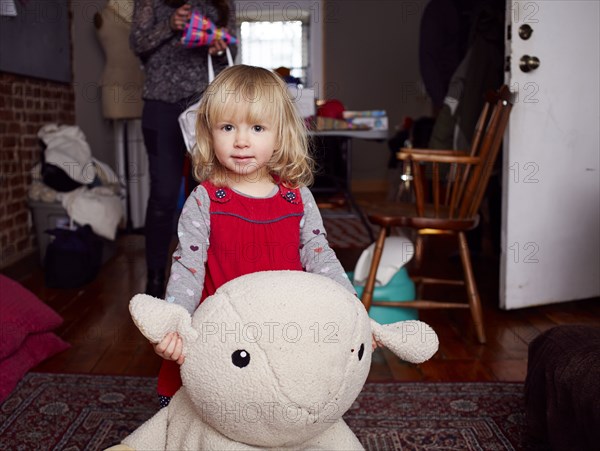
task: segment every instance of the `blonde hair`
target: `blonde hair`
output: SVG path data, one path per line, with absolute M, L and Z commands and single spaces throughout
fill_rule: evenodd
M 200 181 L 209 180 L 217 186 L 227 186 L 227 171 L 218 161 L 213 150 L 212 133 L 213 126 L 225 117 L 236 112 L 243 114 L 248 122 L 259 124 L 267 120 L 275 127 L 277 139 L 277 146 L 267 166 L 270 173 L 286 186 L 293 188 L 310 185 L 313 181 L 314 162 L 309 153 L 309 143 L 306 126 L 299 116 L 282 79 L 270 71 L 263 68 L 243 65 L 236 65 L 223 70 L 208 87 L 201 99 L 197 115 L 196 130 L 197 143 L 191 152 L 195 178 Z

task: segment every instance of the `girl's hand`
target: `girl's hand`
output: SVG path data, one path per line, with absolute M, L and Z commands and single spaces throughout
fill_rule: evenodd
M 191 15 L 191 5 L 187 3 L 175 10 L 171 16 L 169 22 L 170 26 L 173 31 L 179 31 L 183 30 L 185 26 L 190 19 Z
M 161 342 L 157 344 L 153 344 L 154 349 L 156 353 L 164 359 L 169 360 L 176 361 L 180 365 L 186 360 L 182 353 L 183 349 L 183 344 L 182 340 L 177 333 L 168 333 L 165 337 Z
M 373 352 L 376 348 L 381 347 L 383 347 L 383 344 L 378 341 L 375 337 L 376 336 L 372 335 L 372 348 Z

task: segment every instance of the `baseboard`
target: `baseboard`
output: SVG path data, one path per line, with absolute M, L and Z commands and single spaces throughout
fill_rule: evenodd
M 0 272 L 11 279 L 18 281 L 22 279 L 31 273 L 31 269 L 40 265 L 38 251 L 37 249 L 32 249 L 29 253 L 19 256 L 14 259 L 4 262 L 0 268 Z
M 389 188 L 389 183 L 387 180 L 375 179 L 360 179 L 356 180 L 352 180 L 351 185 L 352 192 L 359 193 L 386 193 Z

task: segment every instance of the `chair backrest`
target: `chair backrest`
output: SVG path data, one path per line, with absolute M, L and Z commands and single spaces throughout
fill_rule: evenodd
M 510 90 L 504 85 L 496 92 L 489 93 L 477 124 L 471 148 L 470 155 L 480 157 L 481 163 L 474 168 L 466 184 L 465 194 L 459 212 L 459 218 L 470 217 L 474 216 L 478 211 L 499 152 L 512 107 L 510 100 Z
M 415 191 L 417 214 L 423 216 L 432 214 L 436 217 L 452 219 L 465 219 L 472 218 L 477 214 L 496 160 L 512 107 L 510 100 L 511 95 L 507 86 L 503 85 L 498 91 L 489 93 L 475 128 L 473 139 L 469 153 L 460 155 L 454 152 L 430 150 L 426 155 L 412 155 L 407 159 L 412 162 L 415 179 Z M 422 172 L 419 166 L 424 162 L 432 163 L 431 199 L 428 203 L 423 189 L 424 184 L 420 179 Z M 441 180 L 440 172 L 440 165 L 449 166 L 447 180 Z

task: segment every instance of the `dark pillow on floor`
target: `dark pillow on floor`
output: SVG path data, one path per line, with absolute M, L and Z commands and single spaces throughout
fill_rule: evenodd
M 53 330 L 62 323 L 62 318 L 53 310 L 33 294 L 18 283 L 0 274 L 0 360 L 14 353 L 20 346 L 29 334 Z
M 0 382 L 0 403 L 4 400 L 28 371 L 46 359 L 70 347 L 70 345 L 51 332 L 44 332 L 32 334 L 27 336 L 19 348 L 12 354 L 0 360 L 0 374 L 2 374 Z

